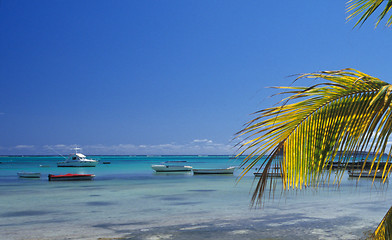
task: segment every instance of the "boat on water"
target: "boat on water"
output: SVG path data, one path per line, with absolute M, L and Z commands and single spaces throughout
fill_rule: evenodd
M 348 170 L 348 173 L 349 177 L 358 177 L 360 176 L 366 178 L 374 178 L 374 177 L 378 178 L 382 178 L 383 172 L 382 170 L 378 169 L 377 171 L 373 170 L 369 173 L 369 170 L 363 170 L 361 175 L 361 169 L 354 169 L 352 170 Z M 388 175 L 387 175 L 384 177 L 388 177 Z
M 269 172 L 268 175 L 270 177 L 281 177 L 281 173 L 279 172 Z M 262 172 L 255 172 L 254 175 L 256 177 L 260 177 L 262 176 Z
M 38 172 L 18 172 L 17 174 L 19 178 L 40 178 L 41 176 L 42 175 Z
M 91 159 L 87 159 L 86 156 L 81 153 L 80 153 L 77 151 L 81 149 L 79 148 L 75 148 L 75 153 L 69 155 L 69 157 L 64 161 L 58 162 L 57 165 L 59 167 L 95 167 L 98 163 L 98 161 L 96 160 Z
M 229 167 L 227 168 L 213 168 L 207 169 L 209 168 L 192 169 L 194 174 L 233 174 L 235 169 L 235 167 Z
M 282 177 L 282 176 L 281 172 L 280 167 L 276 166 L 269 168 L 268 173 L 268 177 Z M 255 177 L 261 177 L 263 173 L 263 170 L 265 169 L 259 169 L 259 171 L 253 173 Z M 256 169 L 257 171 L 257 168 Z
M 161 164 L 151 166 L 152 169 L 157 172 L 183 172 L 190 171 L 192 170 L 192 166 L 189 166 L 185 165 L 186 161 L 167 161 Z
M 93 174 L 72 174 L 68 173 L 68 174 L 61 175 L 57 175 L 49 174 L 48 176 L 48 180 L 51 181 L 76 181 L 87 180 L 91 180 L 96 176 Z

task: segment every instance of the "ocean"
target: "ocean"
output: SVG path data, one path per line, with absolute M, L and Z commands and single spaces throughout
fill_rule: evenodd
M 339 188 L 332 186 L 315 189 L 282 191 L 282 186 L 278 182 L 274 197 L 266 200 L 261 208 L 251 208 L 250 203 L 254 178 L 252 172 L 239 181 L 240 169 L 235 171 L 233 175 L 194 175 L 190 172 L 186 173 L 156 173 L 151 169 L 151 165 L 167 161 L 186 161 L 195 168 L 221 168 L 231 166 L 237 166 L 241 163 L 228 156 L 89 156 L 100 161 L 96 167 L 88 168 L 58 168 L 55 163 L 64 159 L 58 156 L 1 156 L 0 161 L 0 239 L 136 239 L 154 240 L 159 239 L 275 239 L 364 239 L 368 233 L 374 230 L 392 204 L 392 195 L 388 189 L 388 183 L 383 185 L 364 178 L 358 180 L 344 176 Z M 97 175 L 93 181 L 52 182 L 47 179 L 47 174 L 65 174 L 67 173 L 87 173 Z M 19 171 L 42 173 L 41 179 L 21 179 L 16 176 Z

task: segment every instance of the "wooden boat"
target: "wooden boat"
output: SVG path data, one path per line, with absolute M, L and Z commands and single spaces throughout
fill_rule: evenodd
M 48 180 L 51 181 L 74 181 L 87 180 L 91 180 L 96 176 L 93 174 L 73 174 L 67 173 L 69 174 L 61 175 L 55 175 L 49 174 L 48 176 Z
M 168 161 L 158 165 L 153 165 L 151 166 L 154 171 L 159 172 L 179 172 L 190 171 L 192 170 L 192 166 L 187 166 L 183 164 L 187 161 Z
M 230 167 L 226 168 L 222 168 L 206 169 L 201 168 L 199 169 L 193 169 L 193 173 L 196 174 L 233 174 L 235 167 Z
M 348 170 L 349 177 L 359 177 L 359 176 L 367 178 L 373 178 L 375 176 L 377 178 L 382 178 L 383 171 L 379 169 L 378 168 L 377 172 L 374 170 L 372 170 L 369 174 L 369 170 L 363 170 L 361 175 L 361 169 L 355 169 L 351 170 Z M 388 177 L 387 175 L 386 177 Z
M 41 176 L 41 174 L 37 172 L 18 172 L 17 174 L 19 178 L 40 178 Z

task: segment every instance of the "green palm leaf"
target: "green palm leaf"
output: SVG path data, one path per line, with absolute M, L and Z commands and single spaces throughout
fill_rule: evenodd
M 373 157 L 368 153 L 365 160 L 371 162 L 372 166 L 369 171 L 378 169 L 381 158 L 385 151 L 391 152 L 391 148 L 386 145 L 392 130 L 392 110 L 391 106 L 392 96 L 392 86 L 378 79 L 353 69 L 345 69 L 338 71 L 327 71 L 301 75 L 298 79 L 304 78 L 325 80 L 324 82 L 307 88 L 301 87 L 278 87 L 291 95 L 283 100 L 282 105 L 261 110 L 256 113 L 256 117 L 247 124 L 236 136 L 245 138 L 240 144 L 240 155 L 248 154 L 242 163 L 244 168 L 241 177 L 251 170 L 256 164 L 260 163 L 263 173 L 255 189 L 252 199 L 252 204 L 260 204 L 268 181 L 268 171 L 277 166 L 282 176 L 282 182 L 284 189 L 300 189 L 308 187 L 316 187 L 324 183 L 328 183 L 332 172 L 332 163 L 337 160 L 342 166 L 336 175 L 334 183 L 339 184 L 343 172 L 348 163 L 351 156 L 362 151 L 366 151 L 375 153 Z M 385 181 L 390 170 L 385 163 L 383 170 Z
M 352 13 L 347 17 L 347 21 L 352 19 L 360 14 L 362 14 L 362 15 L 357 22 L 354 27 L 355 27 L 360 24 L 361 25 L 379 8 L 383 5 L 385 5 L 383 10 L 381 12 L 377 18 L 376 25 L 377 26 L 383 18 L 387 16 L 387 14 L 391 8 L 392 6 L 392 0 L 349 0 L 348 3 L 347 12 Z M 392 23 L 392 15 L 387 21 L 387 26 L 390 26 Z

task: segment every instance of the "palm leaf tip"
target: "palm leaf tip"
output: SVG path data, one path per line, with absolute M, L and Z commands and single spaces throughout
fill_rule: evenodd
M 382 20 L 387 17 L 392 6 L 392 0 L 351 0 L 347 2 L 347 13 L 350 14 L 346 17 L 348 22 L 356 17 L 359 17 L 358 21 L 355 23 L 354 28 L 358 26 L 362 26 L 375 12 L 381 9 L 380 14 L 376 17 L 376 21 L 375 26 L 377 27 Z M 389 17 L 386 23 L 387 26 L 390 26 L 392 23 L 392 17 Z
M 372 236 L 372 239 L 377 240 L 391 240 L 392 238 L 392 207 L 391 207 L 386 214 L 380 223 L 375 231 Z

